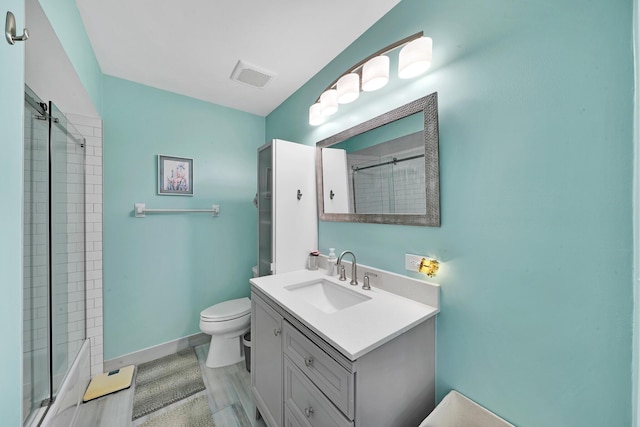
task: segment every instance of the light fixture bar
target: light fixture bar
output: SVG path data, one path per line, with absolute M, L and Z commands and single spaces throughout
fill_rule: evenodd
M 327 91 L 327 90 L 335 88 L 338 81 L 341 77 L 347 74 L 354 73 L 361 74 L 361 70 L 365 63 L 366 63 L 373 58 L 390 52 L 396 49 L 405 45 L 410 42 L 419 38 L 423 36 L 425 32 L 421 31 L 412 35 L 397 41 L 381 49 L 362 60 L 341 74 L 329 85 L 321 93 L 321 94 Z M 320 102 L 320 95 L 316 101 L 316 102 Z

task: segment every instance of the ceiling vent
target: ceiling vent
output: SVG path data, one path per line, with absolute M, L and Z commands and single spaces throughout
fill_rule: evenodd
M 270 72 L 243 61 L 239 60 L 234 69 L 230 77 L 233 80 L 245 85 L 261 89 L 265 88 L 271 81 L 275 77 L 273 73 Z

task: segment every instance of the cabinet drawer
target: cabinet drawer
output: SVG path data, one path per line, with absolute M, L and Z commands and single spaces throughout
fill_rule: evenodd
M 300 423 L 295 417 L 289 408 L 285 405 L 285 411 L 284 426 L 287 427 L 304 427 L 305 424 Z
M 345 417 L 309 380 L 294 364 L 287 356 L 284 357 L 285 379 L 285 426 L 322 427 L 353 427 L 353 422 Z
M 349 419 L 354 420 L 354 376 L 325 352 L 288 323 L 284 322 L 283 328 L 284 336 L 284 353 L 290 358 L 291 362 L 297 366 Z

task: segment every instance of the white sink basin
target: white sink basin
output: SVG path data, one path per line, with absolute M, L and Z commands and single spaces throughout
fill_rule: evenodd
M 332 282 L 323 279 L 321 280 L 287 286 L 286 285 L 285 289 L 304 299 L 308 303 L 323 312 L 328 314 L 336 312 L 363 302 L 371 299 L 371 297 L 364 295 Z

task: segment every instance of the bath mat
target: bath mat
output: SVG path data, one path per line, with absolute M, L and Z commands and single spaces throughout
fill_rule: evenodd
M 134 365 L 130 365 L 107 373 L 100 374 L 94 377 L 91 381 L 83 397 L 83 402 L 87 402 L 94 399 L 129 388 L 131 386 L 134 370 Z
M 133 401 L 132 421 L 134 420 L 194 394 L 205 389 L 197 357 L 193 348 L 188 348 L 177 353 L 139 365 L 136 376 L 136 383 Z
M 212 414 L 205 396 L 201 396 L 189 400 L 174 409 L 170 410 L 155 417 L 141 424 L 139 427 L 215 427 L 212 416 Z

